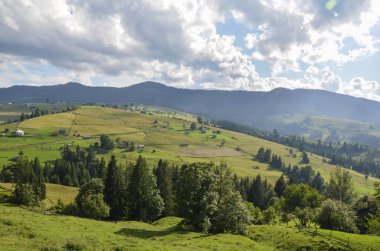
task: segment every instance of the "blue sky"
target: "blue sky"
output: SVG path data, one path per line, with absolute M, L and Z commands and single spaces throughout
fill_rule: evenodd
M 122 1 L 58 0 L 54 1 L 40 0 L 2 0 L 0 6 L 0 88 L 18 84 L 27 85 L 44 85 L 61 84 L 72 81 L 94 86 L 126 86 L 148 80 L 161 82 L 168 85 L 185 88 L 266 91 L 280 87 L 321 89 L 380 101 L 380 72 L 378 68 L 380 60 L 380 4 L 378 0 L 306 0 L 250 0 L 244 1 L 222 0 L 160 0 Z

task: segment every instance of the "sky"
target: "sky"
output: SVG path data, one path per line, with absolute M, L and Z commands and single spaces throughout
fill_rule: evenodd
M 123 1 L 93 0 L 0 0 L 0 88 L 15 85 L 48 85 L 61 84 L 71 81 L 91 86 L 109 86 L 122 87 L 145 81 L 156 81 L 171 86 L 183 88 L 265 91 L 280 87 L 321 89 L 380 101 L 380 0 L 246 0 L 242 1 L 226 0 L 127 0 Z

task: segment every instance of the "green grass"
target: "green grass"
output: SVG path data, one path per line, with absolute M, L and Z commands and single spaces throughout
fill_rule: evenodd
M 318 229 L 318 235 L 314 235 L 315 229 L 305 229 L 300 232 L 298 228 L 282 225 L 271 226 L 265 225 L 258 225 L 256 226 L 252 226 L 248 235 L 251 239 L 261 244 L 263 243 L 274 248 L 270 250 L 346 250 L 380 250 L 380 237 L 364 235 L 346 233 L 320 229 Z
M 75 187 L 71 187 L 54 184 L 51 184 L 47 183 L 46 186 L 47 190 L 47 194 L 46 198 L 45 203 L 48 207 L 54 204 L 57 204 L 59 198 L 62 202 L 63 202 L 67 204 L 74 201 L 75 196 L 78 194 L 79 189 Z M 10 195 L 14 188 L 14 184 L 8 183 L 0 183 L 0 194 L 3 193 L 9 195 Z
M 9 205 L 0 205 L 0 242 L 3 250 L 63 250 L 72 247 L 76 250 L 80 249 L 85 250 L 113 250 L 117 248 L 124 250 L 186 250 L 190 249 L 203 250 L 207 249 L 222 250 L 251 250 L 261 247 L 247 237 L 232 235 L 220 235 L 212 236 L 181 230 L 176 230 L 178 224 L 181 220 L 177 218 L 166 218 L 159 221 L 152 225 L 139 222 L 104 222 L 65 216 L 42 215 Z
M 380 237 L 366 236 L 337 232 L 333 232 L 332 237 L 324 236 L 313 236 L 310 229 L 299 232 L 296 228 L 279 225 L 264 225 L 250 226 L 248 235 L 244 236 L 228 234 L 208 235 L 189 231 L 187 227 L 183 227 L 180 223 L 182 219 L 173 217 L 164 218 L 152 224 L 132 221 L 124 222 L 112 222 L 98 221 L 67 216 L 46 215 L 32 212 L 22 208 L 7 204 L 0 204 L 0 236 L 1 250 L 71 250 L 109 250 L 166 250 L 370 250 L 379 250 L 380 244 Z M 353 249 L 349 249 L 346 242 L 349 239 Z
M 78 145 L 86 147 L 95 142 L 100 134 L 109 134 L 113 139 L 132 140 L 139 144 L 145 144 L 145 149 L 141 152 L 127 152 L 121 149 L 115 149 L 103 157 L 109 158 L 114 153 L 122 163 L 134 161 L 140 153 L 146 158 L 149 164 L 154 165 L 160 159 L 166 159 L 175 164 L 180 165 L 187 162 L 202 161 L 226 162 L 240 176 L 248 176 L 253 177 L 260 174 L 272 183 L 282 174 L 280 171 L 271 169 L 265 164 L 254 161 L 254 156 L 260 147 L 269 148 L 276 154 L 281 156 L 285 163 L 293 165 L 299 164 L 301 160 L 301 154 L 295 150 L 297 157 L 293 158 L 289 153 L 289 147 L 250 136 L 225 130 L 220 134 L 213 138 L 215 128 L 211 128 L 205 133 L 201 133 L 197 130 L 186 134 L 184 129 L 189 128 L 192 121 L 197 118 L 188 114 L 152 108 L 147 113 L 143 114 L 138 111 L 129 111 L 118 109 L 90 106 L 83 106 L 72 112 L 44 116 L 27 120 L 19 124 L 0 126 L 0 131 L 6 127 L 12 130 L 19 128 L 25 131 L 25 137 L 0 137 L 0 166 L 9 163 L 9 159 L 15 156 L 21 150 L 30 157 L 37 157 L 43 162 L 59 158 L 59 148 L 66 144 Z M 372 194 L 374 178 L 365 179 L 363 174 L 351 171 L 358 194 Z M 312 166 L 316 171 L 320 171 L 325 180 L 329 180 L 330 173 L 336 167 L 323 162 L 320 156 L 309 154 Z M 51 136 L 61 128 L 67 129 L 67 135 Z M 73 133 L 78 133 L 82 136 L 93 136 L 92 140 L 84 140 L 80 137 L 74 137 Z M 188 143 L 189 147 L 180 147 L 180 143 Z M 237 147 L 241 148 L 240 152 L 233 153 Z M 153 123 L 157 118 L 158 124 Z M 222 141 L 226 143 L 220 147 Z
M 22 113 L 29 114 L 37 107 L 41 110 L 49 110 L 49 112 L 59 112 L 63 110 L 65 110 L 68 105 L 70 106 L 74 104 L 60 103 L 37 103 L 33 104 L 0 104 L 0 123 L 5 122 L 9 120 L 19 120 Z

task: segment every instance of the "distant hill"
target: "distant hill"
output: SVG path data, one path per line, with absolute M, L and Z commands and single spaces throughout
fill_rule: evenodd
M 87 102 L 120 103 L 135 103 L 172 108 L 186 112 L 202 115 L 214 119 L 221 119 L 230 120 L 259 128 L 270 129 L 277 126 L 278 121 L 273 118 L 301 114 L 315 116 L 325 116 L 334 118 L 361 121 L 380 126 L 380 102 L 319 90 L 300 89 L 292 90 L 280 88 L 267 92 L 241 91 L 199 90 L 180 89 L 153 82 L 146 82 L 123 88 L 107 87 L 91 87 L 72 82 L 62 85 L 36 87 L 28 86 L 16 86 L 0 89 L 0 102 L 4 103 L 9 102 L 17 103 L 22 102 L 44 102 L 48 99 L 50 101 Z

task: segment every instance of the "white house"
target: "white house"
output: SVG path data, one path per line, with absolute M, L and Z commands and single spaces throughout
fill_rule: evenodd
M 24 136 L 24 131 L 23 131 L 19 129 L 17 129 L 15 133 L 16 136 Z

